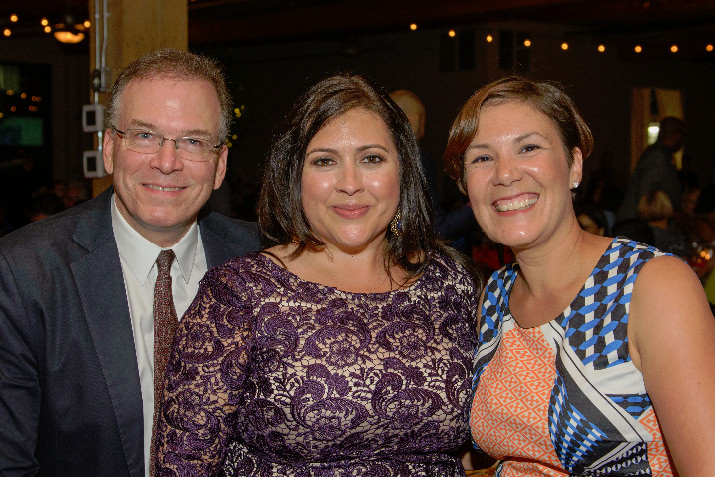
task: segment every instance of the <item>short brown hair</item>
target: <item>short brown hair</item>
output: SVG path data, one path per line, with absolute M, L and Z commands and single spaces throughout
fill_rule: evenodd
M 501 104 L 508 101 L 522 102 L 530 105 L 553 121 L 565 146 L 570 167 L 573 160 L 573 151 L 577 146 L 581 151 L 584 159 L 591 154 L 593 146 L 593 137 L 588 127 L 573 102 L 558 83 L 546 81 L 538 81 L 516 76 L 509 76 L 491 83 L 476 91 L 460 110 L 450 129 L 449 137 L 444 156 L 446 174 L 457 182 L 462 191 L 466 191 L 463 156 L 477 132 L 481 110 L 487 105 Z
M 216 92 L 221 112 L 221 116 L 219 124 L 219 141 L 225 140 L 228 134 L 233 116 L 232 100 L 228 90 L 223 72 L 218 63 L 207 57 L 185 51 L 173 49 L 159 49 L 143 56 L 131 62 L 121 71 L 113 86 L 108 114 L 108 127 L 116 128 L 121 106 L 121 98 L 126 87 L 132 80 L 154 78 L 159 77 L 180 80 L 205 80 L 212 84 Z
M 674 213 L 672 203 L 666 193 L 661 190 L 651 190 L 640 198 L 637 207 L 637 214 L 640 219 L 649 222 L 655 222 L 672 218 Z

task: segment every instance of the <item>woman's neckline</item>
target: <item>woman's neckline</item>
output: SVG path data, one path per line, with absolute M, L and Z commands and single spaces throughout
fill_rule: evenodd
M 333 286 L 305 279 L 299 276 L 278 263 L 263 251 L 253 253 L 264 261 L 268 262 L 273 270 L 294 281 L 318 289 L 331 291 L 335 293 L 346 295 L 365 296 L 388 296 L 399 293 L 408 292 L 420 287 L 426 277 L 432 273 L 433 261 L 435 259 L 434 254 L 421 276 L 411 281 L 409 285 L 391 290 L 379 292 L 361 292 L 349 291 Z
M 510 265 L 513 274 L 506 294 L 507 298 L 506 305 L 506 314 L 513 320 L 516 327 L 521 330 L 535 330 L 547 326 L 563 317 L 565 313 L 571 306 L 576 298 L 582 293 L 587 282 L 592 277 L 607 254 L 618 244 L 625 244 L 632 240 L 622 237 L 614 237 L 604 250 L 594 265 L 586 278 L 575 295 L 570 300 L 566 306 L 555 316 L 549 320 L 539 325 L 531 326 L 522 326 L 511 312 L 510 301 L 512 289 L 520 272 L 518 263 L 515 259 Z

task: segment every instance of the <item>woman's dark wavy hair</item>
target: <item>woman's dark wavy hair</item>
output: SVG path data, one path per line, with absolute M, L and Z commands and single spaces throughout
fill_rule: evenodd
M 547 81 L 538 81 L 516 76 L 509 76 L 493 82 L 476 91 L 460 110 L 451 127 L 444 155 L 444 162 L 447 175 L 456 181 L 462 192 L 466 191 L 464 172 L 464 153 L 476 135 L 481 111 L 485 106 L 500 104 L 511 101 L 522 102 L 530 105 L 553 121 L 561 137 L 567 152 L 568 166 L 572 165 L 574 148 L 578 147 L 581 151 L 584 161 L 593 150 L 593 138 L 590 130 L 571 99 L 558 83 Z
M 433 213 L 427 184 L 421 163 L 417 143 L 409 122 L 403 112 L 383 90 L 362 76 L 345 73 L 327 77 L 308 89 L 297 101 L 286 117 L 274 138 L 268 156 L 260 193 L 258 219 L 262 232 L 269 241 L 275 244 L 299 243 L 293 257 L 300 255 L 307 246 L 319 246 L 324 243 L 312 231 L 302 207 L 301 181 L 305 155 L 309 142 L 331 120 L 355 108 L 362 108 L 373 112 L 382 118 L 391 134 L 399 156 L 400 176 L 400 190 L 401 234 L 397 235 L 388 230 L 385 257 L 386 268 L 393 264 L 401 266 L 412 277 L 422 272 L 426 266 L 432 251 L 443 247 L 438 240 L 433 227 Z

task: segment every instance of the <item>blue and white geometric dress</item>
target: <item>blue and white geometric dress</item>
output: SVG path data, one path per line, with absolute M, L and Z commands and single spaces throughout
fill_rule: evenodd
M 515 262 L 495 272 L 488 282 L 483 306 L 478 350 L 475 357 L 474 397 L 470 421 L 475 446 L 501 461 L 497 476 L 538 475 L 576 475 L 591 476 L 614 475 L 673 475 L 674 471 L 640 371 L 633 364 L 628 351 L 627 327 L 632 290 L 641 267 L 650 259 L 664 254 L 656 249 L 621 237 L 612 241 L 574 300 L 558 317 L 542 326 L 526 329 L 516 323 L 509 311 L 509 292 L 520 270 Z

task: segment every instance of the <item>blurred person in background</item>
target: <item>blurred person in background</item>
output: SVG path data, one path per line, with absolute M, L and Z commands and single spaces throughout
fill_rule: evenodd
M 439 235 L 464 252 L 469 252 L 471 234 L 476 230 L 476 222 L 470 207 L 464 203 L 451 210 L 444 207 L 438 197 L 436 183 L 437 179 L 436 168 L 436 161 L 420 143 L 425 135 L 426 110 L 422 100 L 414 93 L 404 89 L 393 91 L 390 95 L 391 99 L 402 109 L 409 121 L 418 142 L 421 162 L 427 179 L 433 207 L 435 214 L 435 229 Z
M 663 191 L 657 190 L 649 192 L 641 198 L 638 205 L 637 214 L 638 218 L 646 222 L 650 226 L 653 231 L 654 241 L 650 244 L 661 250 L 685 258 L 688 254 L 690 249 L 688 241 L 686 237 L 675 232 L 672 221 L 674 214 L 673 207 L 667 195 Z
M 654 190 L 661 190 L 666 194 L 675 210 L 680 209 L 682 190 L 680 177 L 674 161 L 674 154 L 683 148 L 687 134 L 686 124 L 682 119 L 674 117 L 666 117 L 661 120 L 657 140 L 643 151 L 631 176 L 629 184 L 622 202 L 618 211 L 618 220 L 637 216 L 637 207 L 640 200 L 647 193 Z

